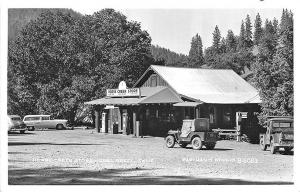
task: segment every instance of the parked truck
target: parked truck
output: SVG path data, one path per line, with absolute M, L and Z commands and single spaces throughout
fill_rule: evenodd
M 289 152 L 294 148 L 294 122 L 293 117 L 279 116 L 271 116 L 267 118 L 266 127 L 266 132 L 262 134 L 260 134 L 260 144 L 261 150 L 265 151 L 268 146 L 270 149 L 270 153 L 275 154 L 281 148 L 283 148 L 287 154 Z

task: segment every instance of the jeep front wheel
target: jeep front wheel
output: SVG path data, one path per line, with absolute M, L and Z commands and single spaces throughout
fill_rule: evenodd
M 166 146 L 169 148 L 173 148 L 175 144 L 175 140 L 174 136 L 170 135 L 166 137 Z
M 195 137 L 194 139 L 193 137 L 192 144 L 193 149 L 198 150 L 200 150 L 202 148 L 202 144 L 203 145 L 200 137 Z
M 271 154 L 275 154 L 277 150 L 277 149 L 274 145 L 274 143 L 273 138 L 270 142 L 270 150 Z
M 264 139 L 262 136 L 260 139 L 260 146 L 261 150 L 266 151 L 267 146 L 266 145 L 264 141 Z

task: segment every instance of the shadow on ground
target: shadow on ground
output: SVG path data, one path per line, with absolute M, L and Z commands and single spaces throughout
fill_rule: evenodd
M 39 143 L 23 142 L 8 142 L 8 146 L 12 146 L 27 145 L 106 145 L 104 144 L 97 144 L 81 143 Z
M 186 176 L 150 176 L 143 171 L 149 171 L 149 169 L 134 168 L 132 169 L 107 169 L 99 171 L 93 171 L 77 169 L 73 169 L 77 167 L 50 167 L 52 168 L 34 169 L 14 169 L 8 171 L 8 184 L 13 185 L 42 185 L 46 184 L 51 185 L 74 185 L 78 184 L 83 185 L 116 185 L 114 184 L 123 185 L 132 185 L 136 184 L 143 185 L 209 185 L 258 185 L 280 184 L 283 185 L 290 184 L 294 184 L 291 182 L 272 182 L 254 181 L 250 181 L 235 179 L 206 178 L 200 177 L 202 178 Z
M 29 132 L 22 133 L 16 132 L 10 132 L 9 131 L 8 136 L 18 136 L 31 135 L 35 135 L 35 133 Z
M 230 148 L 220 148 L 208 149 L 207 150 L 204 146 L 201 150 L 217 151 L 225 151 L 234 150 Z M 190 146 L 187 146 L 186 149 L 194 149 Z M 182 147 L 177 147 L 180 148 Z

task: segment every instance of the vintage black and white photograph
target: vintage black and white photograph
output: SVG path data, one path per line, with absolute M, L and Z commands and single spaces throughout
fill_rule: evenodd
M 8 185 L 233 185 L 294 185 L 294 10 L 288 7 L 270 8 L 197 8 L 193 9 L 155 8 L 140 9 L 107 7 L 75 8 L 70 7 L 63 8 L 7 8 L 7 116 L 7 129 Z

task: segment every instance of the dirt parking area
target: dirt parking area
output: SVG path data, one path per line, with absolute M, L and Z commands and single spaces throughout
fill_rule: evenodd
M 268 151 L 261 151 L 257 145 L 241 142 L 224 140 L 218 142 L 214 150 L 193 150 L 189 146 L 185 149 L 178 146 L 170 149 L 165 146 L 164 138 L 156 137 L 134 138 L 133 136 L 100 134 L 93 130 L 65 130 L 61 131 L 34 131 L 23 134 L 9 134 L 8 152 L 9 184 L 204 184 L 208 185 L 215 184 L 293 184 L 293 154 L 277 154 L 273 155 Z

